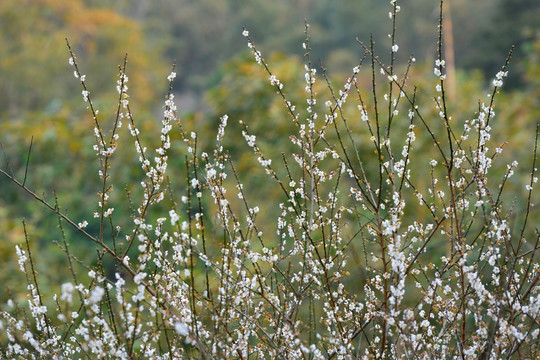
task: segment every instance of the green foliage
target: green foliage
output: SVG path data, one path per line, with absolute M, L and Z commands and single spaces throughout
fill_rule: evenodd
M 5 0 L 0 5 L 0 73 L 2 80 L 0 87 L 0 114 L 6 114 L 11 117 L 21 116 L 24 112 L 38 110 L 46 113 L 53 113 L 79 99 L 80 92 L 70 77 L 65 54 L 65 38 L 69 37 L 80 54 L 91 66 L 88 70 L 97 75 L 88 80 L 105 101 L 114 90 L 113 84 L 117 70 L 103 64 L 120 63 L 126 51 L 134 57 L 130 66 L 134 71 L 132 82 L 138 86 L 138 91 L 134 93 L 134 97 L 142 105 L 156 94 L 153 76 L 158 71 L 164 71 L 155 53 L 149 53 L 146 48 L 146 39 L 139 24 L 113 11 L 86 7 L 80 0 L 67 1 Z

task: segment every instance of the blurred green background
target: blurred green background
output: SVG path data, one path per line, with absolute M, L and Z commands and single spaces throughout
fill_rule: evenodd
M 241 131 L 237 120 L 245 120 L 273 157 L 291 146 L 288 139 L 291 128 L 279 97 L 268 83 L 267 75 L 252 59 L 241 32 L 244 26 L 286 87 L 291 100 L 303 101 L 303 60 L 304 20 L 309 21 L 313 63 L 323 63 L 335 84 L 343 83 L 364 52 L 356 40 L 367 42 L 373 33 L 376 52 L 388 58 L 390 22 L 388 18 L 389 2 L 376 0 L 65 0 L 1 0 L 0 5 L 0 141 L 16 176 L 23 177 L 30 138 L 34 141 L 27 185 L 53 203 L 55 190 L 60 204 L 75 221 L 89 220 L 97 205 L 98 177 L 92 137 L 93 121 L 82 100 L 80 84 L 73 76 L 65 39 L 69 39 L 96 106 L 103 115 L 103 121 L 112 120 L 116 102 L 116 78 L 118 68 L 127 52 L 131 107 L 144 138 L 150 143 L 159 131 L 163 101 L 168 86 L 166 78 L 174 61 L 178 65 L 174 94 L 187 130 L 200 130 L 202 147 L 214 137 L 220 115 L 229 113 L 232 133 Z M 460 119 L 470 118 L 477 109 L 478 98 L 485 97 L 496 72 L 500 69 L 512 44 L 516 46 L 508 77 L 499 98 L 493 137 L 500 143 L 511 139 L 506 152 L 510 158 L 519 150 L 533 145 L 531 134 L 540 115 L 540 2 L 536 0 L 452 0 L 446 14 L 454 45 L 444 49 L 455 53 L 455 97 L 452 107 L 453 117 Z M 26 219 L 44 289 L 68 277 L 65 256 L 53 242 L 61 240 L 57 220 L 5 178 L 0 176 L 0 261 L 4 270 L 0 274 L 0 302 L 12 296 L 5 288 L 15 292 L 25 285 L 14 258 L 14 245 L 25 242 L 20 219 Z M 400 47 L 398 63 L 403 65 L 412 53 L 417 59 L 410 82 L 419 84 L 419 89 L 433 90 L 432 72 L 436 51 L 439 2 L 435 0 L 410 0 L 402 3 L 398 19 L 397 43 Z M 117 184 L 137 184 L 141 175 L 130 143 L 116 154 L 115 162 L 129 164 L 111 173 Z M 256 184 L 261 174 L 249 171 L 256 160 L 232 137 L 227 146 L 237 154 L 238 169 Z M 95 259 L 94 246 L 67 230 L 82 261 Z M 184 176 L 182 155 L 170 159 L 172 175 Z M 129 219 L 130 209 L 116 207 L 115 219 Z M 117 189 L 114 195 L 121 199 L 124 195 L 123 189 Z M 5 170 L 9 166 L 2 155 L 1 166 Z M 528 167 L 531 159 L 517 159 Z

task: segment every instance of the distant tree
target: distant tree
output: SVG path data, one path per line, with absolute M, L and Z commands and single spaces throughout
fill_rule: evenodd
M 488 15 L 489 23 L 484 29 L 475 33 L 470 42 L 475 44 L 476 49 L 462 64 L 468 67 L 480 68 L 488 78 L 493 77 L 500 65 L 497 60 L 505 56 L 513 45 L 515 46 L 515 54 L 507 82 L 508 87 L 514 87 L 523 83 L 525 70 L 522 60 L 531 52 L 534 40 L 540 38 L 540 2 L 536 0 L 499 0 L 494 2 L 494 11 L 492 15 Z
M 103 63 L 121 63 L 124 53 L 128 52 L 132 55 L 129 66 L 133 71 L 132 84 L 138 83 L 138 90 L 132 95 L 143 102 L 155 95 L 155 87 L 152 83 L 155 71 L 161 69 L 160 62 L 154 53 L 146 51 L 146 41 L 141 27 L 138 23 L 111 10 L 88 7 L 80 0 L 63 0 L 59 1 L 45 0 L 3 0 L 0 4 L 0 91 L 0 114 L 19 115 L 23 112 L 36 110 L 53 112 L 68 102 L 78 101 L 80 92 L 76 90 L 67 68 L 65 37 L 69 38 L 81 56 L 83 55 L 92 72 L 101 74 L 88 79 L 97 90 L 110 93 L 115 91 L 116 70 L 110 67 L 104 67 Z M 153 64 L 152 68 L 148 67 L 149 61 Z

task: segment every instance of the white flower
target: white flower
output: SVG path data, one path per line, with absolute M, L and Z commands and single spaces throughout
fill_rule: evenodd
M 392 53 L 393 51 L 394 53 L 398 51 L 399 47 L 397 44 L 394 44 L 391 49 L 392 49 Z
M 255 59 L 258 64 L 261 65 L 262 63 L 262 55 L 259 51 L 255 51 L 254 54 Z
M 71 304 L 72 301 L 72 294 L 75 289 L 74 285 L 72 283 L 68 282 L 61 285 L 62 294 L 60 298 L 60 300 L 64 300 Z
M 362 121 L 364 121 L 364 122 L 369 120 L 369 118 L 367 112 L 366 113 L 365 109 L 362 108 L 361 111 Z
M 440 67 L 444 68 L 445 66 L 445 60 L 442 60 L 438 59 L 435 61 L 435 65 L 438 67 Z
M 89 302 L 93 304 L 100 302 L 105 292 L 104 289 L 98 286 L 96 286 L 92 291 L 89 298 Z
M 243 131 L 242 134 L 250 147 L 254 147 L 255 146 L 256 136 L 254 135 L 250 135 Z
M 146 273 L 142 272 L 141 272 L 134 276 L 134 281 L 136 284 L 140 284 L 147 275 Z
M 169 76 L 167 78 L 169 82 L 173 80 L 176 76 L 176 72 L 171 72 Z
M 502 80 L 502 78 L 507 76 L 508 75 L 508 71 L 502 72 L 504 71 L 499 71 L 496 75 L 496 79 L 498 80 Z
M 244 29 L 242 33 L 242 34 L 244 37 L 248 37 L 249 35 L 249 34 L 248 30 Z
M 181 336 L 185 336 L 189 334 L 189 328 L 187 324 L 179 322 L 178 321 L 175 325 L 175 331 Z M 247 36 L 246 34 L 245 36 Z
M 169 212 L 171 224 L 172 225 L 174 226 L 179 220 L 180 219 L 178 215 L 175 211 L 176 210 L 170 210 Z

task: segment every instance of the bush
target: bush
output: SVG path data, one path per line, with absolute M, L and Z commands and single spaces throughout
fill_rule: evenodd
M 25 227 L 26 247 L 17 247 L 18 263 L 28 282 L 28 308 L 10 299 L 3 315 L 2 355 L 6 358 L 124 358 L 238 358 L 321 359 L 332 358 L 459 358 L 466 359 L 535 358 L 538 354 L 540 302 L 537 217 L 533 207 L 536 183 L 537 127 L 531 168 L 524 185 L 522 177 L 513 182 L 517 161 L 505 163 L 501 148 L 490 138 L 495 99 L 507 73 L 508 58 L 494 79 L 492 92 L 470 120 L 453 119 L 447 95 L 446 65 L 442 52 L 442 2 L 435 76 L 434 110 L 407 80 L 415 60 L 412 56 L 402 69 L 396 65 L 396 17 L 400 7 L 392 0 L 390 62 L 386 66 L 373 52 L 373 43 L 361 44 L 364 54 L 339 92 L 327 80 L 326 99 L 316 93 L 321 80 L 311 62 L 308 24 L 304 43 L 307 108 L 299 110 L 290 102 L 282 84 L 244 29 L 250 49 L 282 100 L 291 120 L 291 147 L 280 157 L 269 158 L 248 125 L 251 120 L 241 123 L 243 138 L 268 180 L 254 184 L 235 169 L 235 159 L 224 144 L 229 116 L 222 116 L 212 151 L 198 147 L 199 133 L 189 131 L 177 114 L 172 88 L 175 72 L 171 71 L 159 138 L 153 151 L 148 150 L 132 112 L 127 89 L 126 61 L 118 77 L 118 108 L 109 132 L 104 128 L 71 48 L 69 60 L 82 86 L 83 97 L 94 119 L 95 150 L 99 164 L 98 207 L 92 219 L 78 221 L 33 191 L 7 167 L 0 172 L 58 216 L 62 250 L 67 257 L 72 280 L 61 285 L 60 295 L 47 300 L 40 290 L 29 238 Z M 114 163 L 116 151 L 130 133 L 143 176 L 139 187 L 127 184 L 127 201 L 113 196 L 113 173 L 126 164 Z M 96 264 L 79 263 L 72 249 L 75 245 L 67 227 L 98 246 Z M 181 159 L 185 179 L 177 172 L 169 177 L 169 159 Z M 359 79 L 367 74 L 371 83 L 361 87 Z M 268 197 L 270 187 L 280 190 Z

